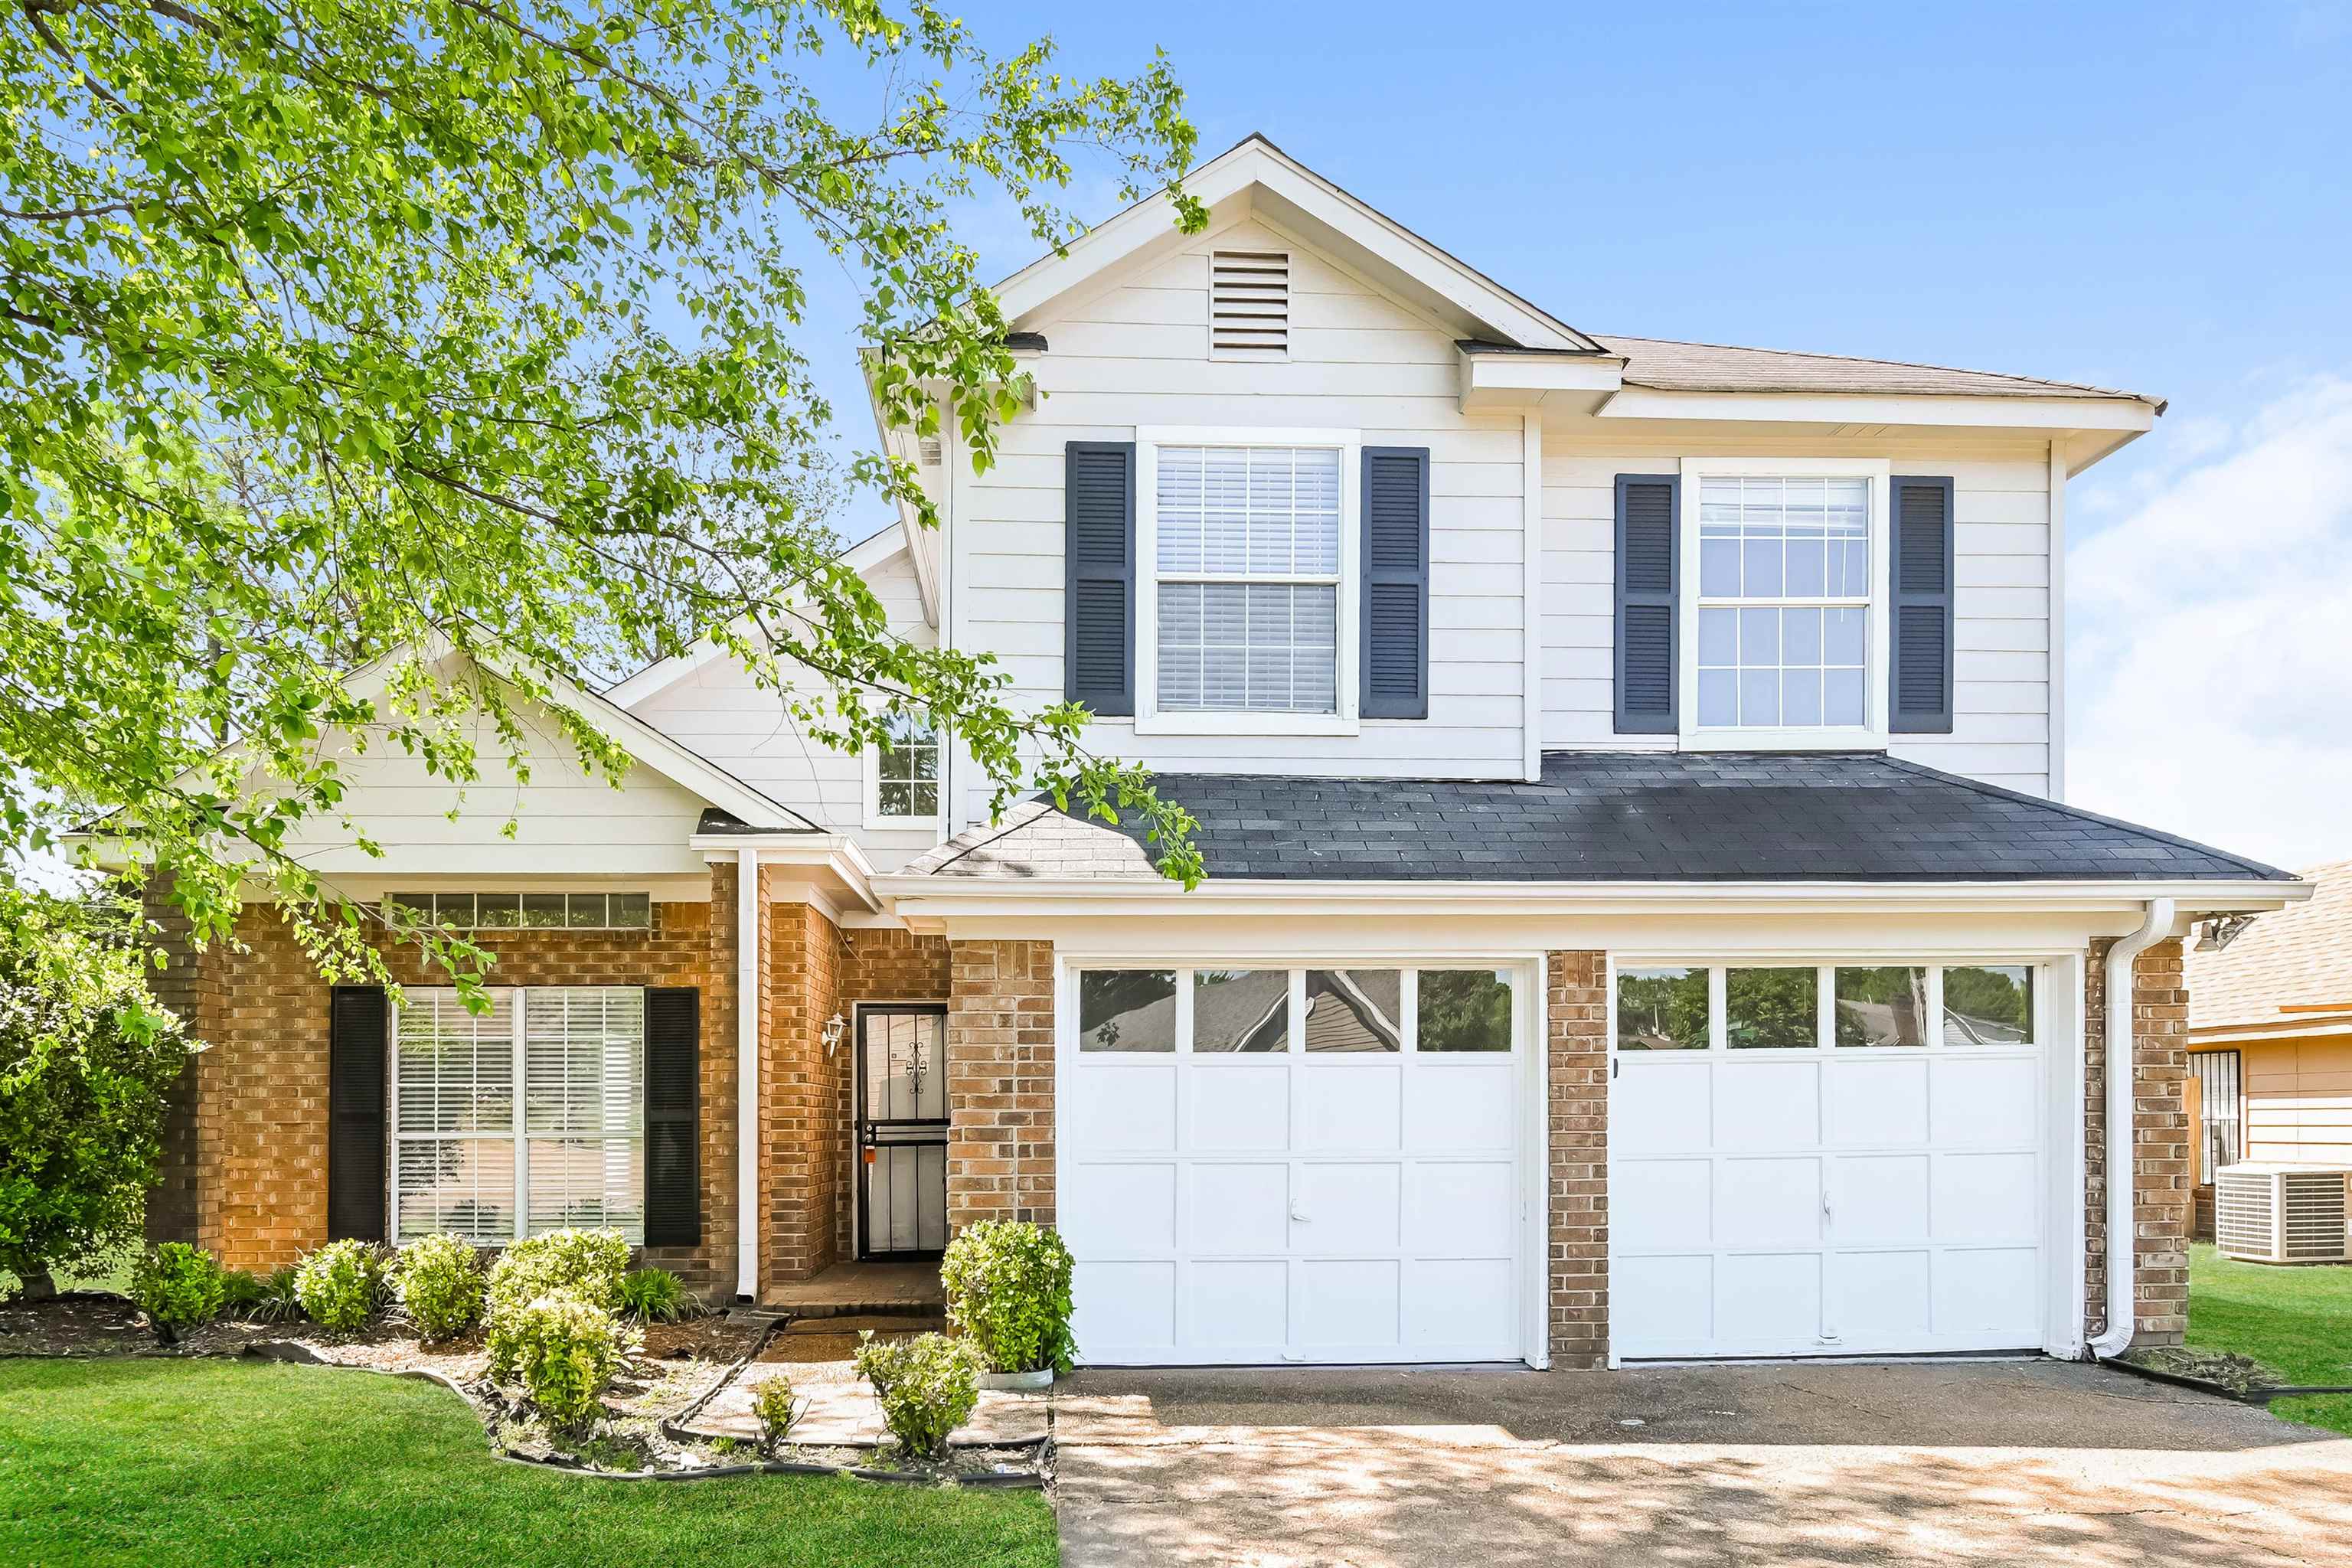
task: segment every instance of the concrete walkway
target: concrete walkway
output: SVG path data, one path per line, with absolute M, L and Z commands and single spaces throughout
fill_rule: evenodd
M 2352 1565 L 2352 1441 L 2289 1425 L 2257 1410 L 2085 1366 L 2041 1363 L 1947 1363 L 1886 1366 L 1785 1364 L 1563 1373 L 1478 1370 L 1081 1373 L 1054 1396 L 1064 1568 L 1173 1568 L 1192 1565 L 1512 1568 L 1519 1564 L 2047 1564 L 2080 1568 L 2143 1563 Z

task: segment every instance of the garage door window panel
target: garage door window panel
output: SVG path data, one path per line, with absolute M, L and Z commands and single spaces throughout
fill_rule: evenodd
M 2031 967 L 2020 966 L 1951 966 L 1943 971 L 1942 1020 L 1945 1043 L 1950 1046 L 2013 1046 L 2035 1044 L 2033 976 Z
M 1834 1043 L 1840 1047 L 1925 1047 L 1931 1011 L 1930 972 L 1926 966 L 1878 966 L 1866 968 L 1841 967 L 1835 970 Z
M 1083 971 L 1079 977 L 1078 1049 L 1089 1053 L 1172 1053 L 1176 1048 L 1178 1026 L 1176 973 L 1171 970 Z
M 1423 970 L 1418 975 L 1416 1051 L 1426 1054 L 1507 1052 L 1512 1040 L 1512 989 L 1507 973 L 1490 970 Z
M 1403 973 L 1397 970 L 1309 970 L 1306 975 L 1304 1047 L 1307 1053 L 1395 1053 L 1402 1050 L 1404 1035 L 1402 1016 Z
M 1732 1049 L 1811 1049 L 1820 1044 L 1820 975 L 1811 966 L 1727 969 L 1725 985 L 1726 1043 Z
M 1192 972 L 1192 1050 L 1196 1054 L 1260 1054 L 1286 1052 L 1289 1047 L 1290 972 L 1280 970 L 1201 969 Z
M 1659 966 L 1621 969 L 1617 975 L 1616 1016 L 1619 1050 L 1705 1050 L 1710 1046 L 1709 999 L 1712 971 L 1696 966 Z

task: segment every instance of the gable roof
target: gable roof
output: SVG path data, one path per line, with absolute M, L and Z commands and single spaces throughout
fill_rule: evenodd
M 2327 1008 L 2352 1016 L 2352 859 L 2315 866 L 2300 874 L 2315 889 L 2307 902 L 2260 916 L 2223 949 L 2190 952 L 2186 962 L 2191 1029 L 2261 1025 L 2287 1026 Z M 2282 1013 L 2288 1005 L 2303 1011 Z
M 1819 882 L 2294 880 L 2288 872 L 2197 844 L 1879 753 L 1547 752 L 1539 783 L 1191 774 L 1159 774 L 1155 789 L 1193 814 L 1211 880 L 1576 882 L 1644 881 Z M 1157 876 L 1138 829 L 1082 819 L 1036 800 L 908 864 L 903 874 L 944 879 L 1123 881 Z
M 1472 335 L 1521 347 L 1599 357 L 1611 354 L 1601 343 L 1432 243 L 1286 153 L 1261 133 L 1255 132 L 1183 176 L 1185 192 L 1211 208 L 1246 194 L 1255 210 L 1302 237 L 1341 254 L 1402 297 L 1471 324 Z M 993 290 L 1008 322 L 1017 323 L 1113 266 L 1156 247 L 1184 242 L 1173 226 L 1173 200 L 1163 191 L 1146 197 L 1000 282 Z

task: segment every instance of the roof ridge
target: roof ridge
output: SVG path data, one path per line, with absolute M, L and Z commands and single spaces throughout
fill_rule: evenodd
M 2156 399 L 2126 389 L 2002 371 L 1835 353 L 1716 342 L 1711 341 L 1666 339 L 1629 334 L 1595 332 L 1587 334 L 1604 343 L 1612 342 L 1644 342 L 1752 353 L 1779 354 L 1792 357 L 1834 360 L 1844 363 L 1982 376 L 2151 402 Z
M 2296 874 L 2191 839 L 2073 805 L 1895 756 L 1891 752 L 1879 754 L 1885 765 L 1963 787 L 1990 797 L 2041 807 L 2059 816 L 2095 822 L 2208 856 L 2241 867 L 2262 879 L 2300 880 Z
M 1016 821 L 1011 819 L 1011 812 L 1001 825 L 990 824 L 995 830 L 983 837 L 972 838 L 953 853 L 926 867 L 922 864 L 942 850 L 955 847 L 959 840 L 977 830 L 977 826 L 941 844 L 934 850 L 909 862 L 906 869 L 919 875 L 933 875 L 1021 829 L 1033 825 L 1047 811 L 1058 809 L 1038 796 L 1015 804 L 1013 810 L 1017 811 L 1022 805 L 1034 805 L 1041 807 L 1038 812 Z

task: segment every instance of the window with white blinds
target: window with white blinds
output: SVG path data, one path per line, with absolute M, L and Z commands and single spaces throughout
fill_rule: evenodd
M 644 1236 L 644 992 L 636 987 L 490 988 L 488 1011 L 469 1014 L 452 989 L 406 988 L 394 1029 L 393 1206 L 397 1241 L 447 1230 L 488 1245 L 569 1226 L 614 1226 L 635 1243 Z
M 1156 703 L 1160 711 L 1281 711 L 1328 714 L 1338 711 L 1338 657 L 1341 579 L 1341 454 L 1338 448 L 1163 445 L 1155 453 Z

